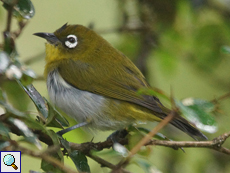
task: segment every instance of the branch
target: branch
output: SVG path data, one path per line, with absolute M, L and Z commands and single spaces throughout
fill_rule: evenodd
M 154 140 L 149 140 L 151 139 L 150 135 L 145 135 L 147 136 L 142 139 L 147 139 L 146 142 L 142 141 L 142 142 L 144 146 L 151 145 L 155 145 L 173 148 L 173 149 L 177 149 L 182 147 L 185 148 L 192 148 L 190 147 L 199 148 L 206 148 L 210 149 L 215 150 L 224 154 L 230 155 L 230 151 L 228 148 L 222 147 L 222 146 L 226 140 L 230 137 L 230 132 L 227 132 L 217 137 L 210 141 L 176 141 Z M 100 151 L 104 149 L 108 149 L 112 147 L 113 146 L 113 142 L 112 140 L 108 138 L 108 139 L 102 142 L 95 143 L 91 142 L 82 143 L 80 144 L 74 143 L 70 143 L 71 150 L 78 150 L 97 162 L 99 164 L 114 170 L 114 167 L 118 168 L 117 167 L 117 166 L 112 164 L 105 160 L 97 156 L 92 155 L 91 152 L 93 150 Z M 50 146 L 54 143 L 52 141 L 50 137 L 51 136 L 49 136 L 40 130 L 33 130 L 33 133 L 37 135 L 40 141 L 41 141 Z M 14 134 L 21 135 L 18 130 L 14 125 L 10 124 L 7 122 L 7 118 L 3 115 L 1 116 L 0 117 L 0 121 L 10 129 Z M 128 139 L 126 138 L 122 138 L 118 137 L 119 141 L 118 142 L 123 145 L 127 145 L 128 143 Z M 139 150 L 135 149 L 133 149 L 130 153 L 132 156 Z M 158 130 L 161 123 L 160 124 L 159 122 L 158 127 L 156 127 L 154 131 Z M 136 148 L 138 148 L 143 145 L 137 144 Z M 119 169 L 124 172 L 126 171 L 126 170 L 122 168 Z
M 170 141 L 156 140 L 152 140 L 145 144 L 146 146 L 149 145 L 155 145 L 169 147 L 174 149 L 177 148 L 182 148 L 180 147 L 187 148 L 191 147 L 202 148 L 209 148 L 220 152 L 225 154 L 230 155 L 230 150 L 224 147 L 222 147 L 223 143 L 230 137 L 230 132 L 228 132 L 221 135 L 216 138 L 215 138 L 211 141 Z
M 168 116 L 163 119 L 155 128 L 142 138 L 142 139 L 138 144 L 134 146 L 127 157 L 119 162 L 117 165 L 116 169 L 115 169 L 111 172 L 114 173 L 121 169 L 123 167 L 127 166 L 127 165 L 132 157 L 139 151 L 141 147 L 145 145 L 157 132 L 165 126 L 175 117 L 176 113 L 176 111 L 171 111 L 168 115 Z
M 27 25 L 28 21 L 24 22 L 23 21 L 19 21 L 18 23 L 19 29 L 13 32 L 13 34 L 15 39 L 20 36 L 20 35 L 22 32 L 25 26 Z
M 17 142 L 11 141 L 11 146 L 12 144 L 15 148 L 13 149 L 16 151 L 21 151 L 22 154 L 25 154 L 33 157 L 40 158 L 58 167 L 65 172 L 70 173 L 79 173 L 70 168 L 64 165 L 65 164 L 55 158 L 48 155 L 50 152 L 54 152 L 57 148 L 57 145 L 56 147 L 54 146 L 50 151 L 50 148 L 43 152 L 36 152 L 27 148 L 23 147 L 18 145 Z M 10 148 L 10 151 L 12 151 L 12 148 Z
M 105 160 L 97 156 L 89 154 L 90 155 L 86 155 L 98 163 L 101 164 L 102 167 L 107 167 L 113 170 L 114 169 L 116 168 L 116 165 L 114 165 L 109 162 L 108 162 Z M 121 168 L 122 173 L 130 173 L 130 172 L 122 168 L 122 170 Z

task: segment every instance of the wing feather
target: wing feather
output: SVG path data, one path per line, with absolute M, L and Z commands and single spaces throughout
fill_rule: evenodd
M 93 65 L 89 63 L 83 62 L 79 60 L 73 61 L 75 60 L 69 60 L 59 65 L 58 70 L 63 79 L 67 82 L 74 87 L 78 88 L 78 89 L 87 91 L 108 97 L 133 103 L 142 106 L 151 110 L 158 113 L 162 113 L 162 109 L 158 105 L 162 105 L 156 97 L 144 95 L 139 95 L 137 92 L 140 88 L 149 87 L 149 85 L 146 81 L 144 77 L 138 69 L 131 70 L 130 71 L 131 67 L 124 66 L 124 64 L 116 65 L 118 64 L 111 64 L 105 70 L 103 66 L 106 64 Z

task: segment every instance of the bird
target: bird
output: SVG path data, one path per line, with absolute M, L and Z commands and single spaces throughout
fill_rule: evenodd
M 109 130 L 120 130 L 139 122 L 146 122 L 161 121 L 172 111 L 165 107 L 157 97 L 143 94 L 138 94 L 138 90 L 143 89 L 152 89 L 144 76 L 141 72 L 128 57 L 118 50 L 114 48 L 111 44 L 94 31 L 82 25 L 70 25 L 66 23 L 53 33 L 41 32 L 33 34 L 47 40 L 46 47 L 45 67 L 44 74 L 50 99 L 53 104 L 78 122 L 76 125 L 60 131 L 60 135 L 79 127 L 83 127 L 92 130 L 100 130 L 104 131 Z M 177 113 L 176 117 L 169 123 L 187 134 L 196 140 L 208 138 L 191 123 Z

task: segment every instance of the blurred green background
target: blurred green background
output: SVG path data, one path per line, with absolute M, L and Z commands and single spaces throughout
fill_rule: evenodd
M 165 93 L 170 94 L 170 88 L 172 88 L 174 97 L 178 99 L 183 99 L 189 97 L 200 98 L 206 100 L 212 100 L 230 91 L 230 55 L 222 51 L 223 46 L 230 46 L 230 1 L 218 0 L 220 1 L 204 0 L 164 0 L 160 1 L 156 0 L 99 0 L 95 1 L 91 0 L 67 0 L 63 1 L 57 0 L 40 0 L 38 1 L 32 1 L 36 11 L 35 15 L 29 22 L 21 35 L 16 41 L 17 47 L 21 60 L 37 73 L 38 78 L 42 76 L 44 67 L 44 59 L 45 53 L 44 40 L 33 36 L 33 33 L 40 32 L 52 32 L 67 22 L 70 24 L 80 24 L 91 27 L 100 34 L 114 46 L 120 50 L 134 61 L 144 73 L 151 85 L 164 91 Z M 202 172 L 213 173 L 217 172 L 222 173 L 230 172 L 229 156 L 208 149 L 186 148 L 184 153 L 180 150 L 175 150 L 163 147 L 153 147 L 148 150 L 152 152 L 148 157 L 149 162 L 153 165 L 152 171 L 187 173 Z M 221 134 L 230 130 L 229 121 L 230 123 L 230 99 L 222 101 L 218 108 L 218 112 L 215 117 L 218 124 L 218 131 L 213 134 L 206 134 L 210 140 Z M 112 132 L 99 132 L 95 134 L 90 134 L 78 129 L 63 136 L 69 141 L 79 143 L 89 141 L 93 138 L 93 142 L 103 141 Z M 22 172 L 27 172 L 30 170 L 39 170 L 40 166 L 40 160 L 22 155 Z M 179 140 L 190 140 L 192 139 L 174 128 L 168 127 L 161 132 L 172 139 Z M 42 95 L 48 98 L 45 81 L 41 79 L 35 80 L 33 84 Z M 92 172 L 109 172 L 108 168 L 102 168 L 96 163 L 90 159 L 88 159 Z M 2 32 L 6 24 L 6 11 L 0 7 L 0 28 Z M 36 112 L 33 103 L 28 101 L 28 105 L 13 104 L 21 110 L 28 110 L 32 112 Z M 105 154 L 110 151 L 102 151 L 100 156 L 110 159 L 115 164 L 121 158 Z M 134 164 L 127 167 L 132 172 L 144 172 L 142 169 Z M 29 60 L 34 57 L 38 57 L 37 62 L 29 63 Z M 75 168 L 72 162 L 65 158 L 67 164 Z M 155 124 L 153 123 L 147 126 L 150 130 Z M 19 97 L 28 100 L 26 94 Z M 225 144 L 228 148 L 230 145 L 229 139 Z M 14 29 L 17 28 L 15 20 L 14 22 Z M 73 125 L 76 122 L 70 121 Z

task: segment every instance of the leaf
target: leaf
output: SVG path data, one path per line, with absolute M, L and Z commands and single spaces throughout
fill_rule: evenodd
M 19 84 L 25 91 L 34 103 L 38 111 L 42 114 L 44 118 L 47 118 L 48 116 L 48 109 L 45 102 L 43 98 L 40 94 L 34 87 L 32 84 L 27 86 L 23 86 L 21 82 L 18 79 L 17 81 Z
M 35 13 L 35 10 L 33 5 L 31 1 L 29 0 L 19 0 L 18 4 L 16 6 L 15 11 L 16 11 L 25 19 L 29 19 L 33 17 Z
M 69 153 L 71 152 L 71 149 L 68 141 L 66 141 L 62 136 L 60 140 L 62 146 L 63 146 L 65 150 Z
M 154 138 L 161 140 L 172 140 L 170 139 L 161 133 L 158 133 L 154 135 Z M 148 134 L 151 130 L 141 127 L 136 127 L 139 131 L 144 132 L 146 134 Z
M 47 133 L 51 138 L 53 142 L 53 145 L 60 145 L 59 136 L 52 130 L 48 130 Z M 64 155 L 60 154 L 59 153 L 59 157 L 60 159 L 58 160 L 63 160 L 63 157 L 62 156 Z
M 176 101 L 177 106 L 178 106 L 183 114 L 186 118 L 197 126 L 197 128 L 198 128 L 209 133 L 213 133 L 217 131 L 217 124 L 213 116 L 212 117 L 212 113 L 215 109 L 215 105 L 211 102 L 206 101 L 204 100 L 192 98 L 188 98 L 181 101 Z
M 1 87 L 0 89 L 0 104 L 2 104 L 2 105 L 6 103 L 6 93 L 2 91 Z
M 64 171 L 60 170 L 61 169 L 44 160 L 43 159 L 41 163 L 41 167 L 44 171 L 51 172 L 60 173 L 64 173 Z M 51 138 L 53 143 L 52 146 L 55 145 L 55 146 L 60 146 L 59 137 L 58 136 L 53 130 L 48 130 L 47 133 Z M 64 160 L 64 158 L 60 147 L 59 148 L 59 150 L 54 153 L 53 153 L 49 155 L 55 158 L 61 162 L 65 161 Z
M 71 158 L 78 170 L 78 171 L 83 172 L 90 172 L 90 168 L 88 164 L 87 159 L 85 155 L 79 151 L 76 150 L 74 151 L 69 154 L 70 159 Z
M 37 145 L 37 148 L 41 149 L 41 145 L 38 139 L 34 133 L 29 129 L 25 123 L 18 119 L 10 117 L 8 120 L 12 123 L 18 128 L 25 138 L 25 140 L 35 145 L 36 147 Z
M 14 40 L 13 39 L 11 36 L 11 33 L 9 32 L 5 32 L 3 33 L 4 39 L 4 47 L 3 49 L 9 56 L 10 54 L 12 59 L 12 55 L 16 55 L 17 53 Z
M 69 122 L 56 110 L 44 97 L 44 101 L 45 100 L 48 107 L 48 116 L 47 120 L 46 125 L 50 127 L 56 127 L 63 128 L 63 126 L 65 127 L 69 126 Z
M 11 105 L 6 102 L 7 101 L 7 97 L 5 93 L 6 92 L 3 92 L 0 88 L 0 104 L 3 105 L 6 110 L 6 112 L 11 113 L 14 115 L 21 117 L 25 116 L 25 114 L 12 107 Z
M 23 123 L 24 121 L 26 125 L 30 128 L 34 130 L 34 129 L 39 130 L 41 130 L 46 131 L 46 130 L 45 126 L 34 119 L 28 116 L 27 118 L 27 116 L 19 119 L 23 120 Z
M 9 134 L 10 130 L 8 127 L 4 126 L 4 124 L 0 122 L 0 134 L 3 136 L 5 136 L 10 139 L 10 138 Z
M 7 54 L 7 53 L 1 51 L 0 54 L 0 74 L 4 73 L 9 65 L 10 64 L 10 60 L 8 55 Z
M 153 166 L 152 165 L 150 162 L 140 157 L 136 157 L 133 159 L 133 163 L 137 164 L 139 166 L 143 169 L 145 173 L 154 173 L 152 172 L 156 173 L 160 173 L 162 172 Z
M 58 167 L 57 167 L 50 163 L 42 159 L 41 165 L 41 169 L 42 169 L 47 172 L 52 173 L 66 173 Z
M 74 163 L 77 169 L 81 172 L 90 172 L 90 169 L 88 164 L 87 159 L 84 154 L 79 151 L 76 150 L 72 151 L 71 150 L 70 145 L 69 147 L 69 142 L 64 139 L 63 138 L 62 136 L 60 140 L 60 141 L 62 145 L 63 146 Z
M 221 49 L 222 52 L 226 54 L 230 54 L 230 47 L 228 46 L 222 46 Z
M 16 3 L 13 9 L 15 10 L 13 12 L 14 16 L 20 20 L 22 19 L 20 18 L 28 19 L 32 18 L 34 16 L 35 12 L 34 6 L 33 5 L 31 1 L 29 0 L 18 0 L 17 5 Z M 5 9 L 9 10 L 10 8 L 10 6 L 14 5 L 15 1 L 11 0 L 3 0 L 4 4 L 3 5 Z
M 36 76 L 34 72 L 32 70 L 28 69 L 24 71 L 23 70 L 23 74 L 20 80 L 23 86 L 27 86 L 27 85 L 31 84 Z

